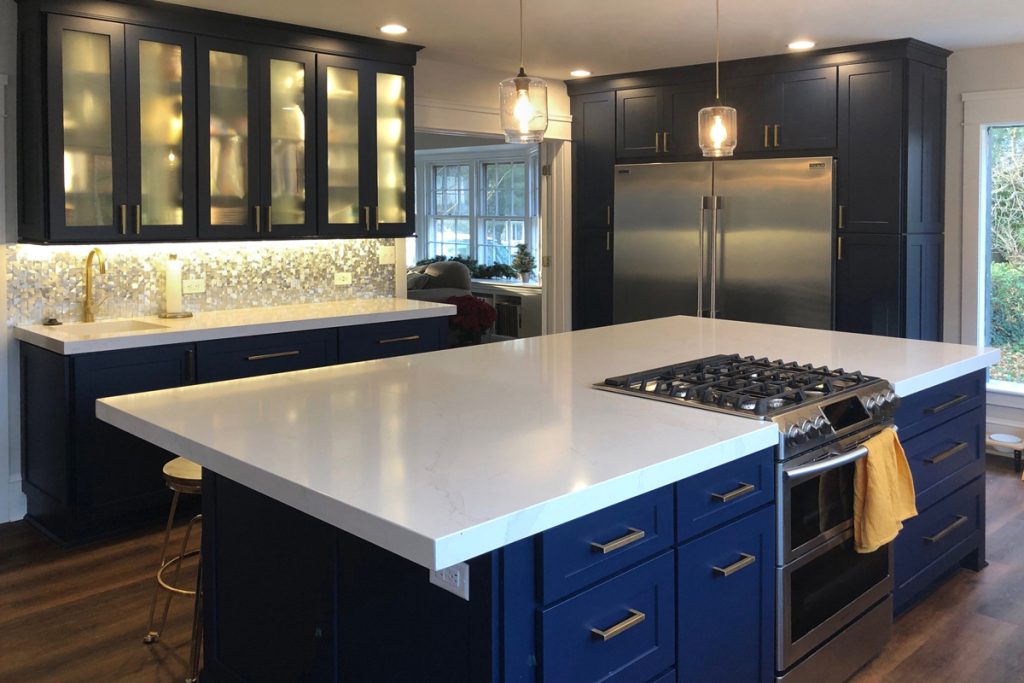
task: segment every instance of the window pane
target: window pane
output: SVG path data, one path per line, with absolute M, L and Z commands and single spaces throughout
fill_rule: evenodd
M 492 216 L 522 216 L 526 214 L 525 162 L 491 162 L 483 164 L 484 200 L 483 215 Z
M 507 220 L 485 219 L 482 224 L 477 256 L 477 260 L 484 264 L 499 263 L 511 264 L 516 245 L 525 242 L 525 222 L 521 220 Z
M 988 342 L 1002 351 L 1000 362 L 989 370 L 991 379 L 1024 384 L 1024 126 L 994 127 L 989 129 L 989 241 L 991 246 L 989 270 L 988 323 L 987 334 Z
M 466 165 L 433 166 L 433 189 L 434 195 L 433 206 L 435 215 L 459 215 L 464 216 L 470 214 L 469 201 L 469 181 L 470 167 Z

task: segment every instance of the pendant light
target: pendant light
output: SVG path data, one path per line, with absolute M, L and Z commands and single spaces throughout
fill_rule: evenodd
M 715 1 L 716 16 L 715 33 L 715 90 L 716 102 L 714 106 L 706 107 L 700 110 L 698 116 L 698 123 L 699 143 L 704 157 L 718 158 L 732 156 L 737 143 L 737 113 L 735 108 L 721 105 L 719 83 L 719 0 Z
M 528 76 L 525 71 L 523 45 L 524 36 L 523 25 L 523 0 L 520 0 L 520 68 L 517 76 L 501 81 L 499 85 L 501 126 L 507 143 L 534 143 L 542 141 L 548 125 L 547 96 L 547 85 L 544 80 Z

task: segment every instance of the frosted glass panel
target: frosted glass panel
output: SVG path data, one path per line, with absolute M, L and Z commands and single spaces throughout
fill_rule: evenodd
M 249 181 L 248 138 L 248 61 L 245 55 L 214 51 L 209 54 L 210 66 L 210 165 L 211 225 L 247 225 L 250 202 L 248 194 Z
M 399 75 L 379 73 L 377 77 L 377 144 L 378 220 L 382 223 L 402 223 L 406 221 L 405 206 L 405 170 L 406 158 L 404 121 L 405 105 L 405 78 Z
M 63 173 L 65 196 L 65 222 L 67 226 L 91 226 L 112 225 L 114 216 L 112 153 L 110 36 L 65 29 L 62 33 L 62 84 L 64 140 L 63 159 Z
M 139 44 L 141 160 L 141 222 L 146 225 L 181 225 L 183 220 L 182 133 L 182 55 L 180 46 L 142 40 Z
M 328 223 L 359 223 L 359 149 L 358 126 L 358 73 L 354 70 L 335 67 L 327 67 L 327 155 Z
M 272 59 L 270 63 L 271 148 L 270 153 L 272 219 L 274 223 L 291 224 L 301 224 L 305 222 L 305 133 L 304 91 L 305 69 L 302 63 Z

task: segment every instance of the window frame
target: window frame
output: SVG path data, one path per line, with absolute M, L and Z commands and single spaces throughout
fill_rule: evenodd
M 540 225 L 540 180 L 539 145 L 507 145 L 503 144 L 434 150 L 417 150 L 415 167 L 416 207 L 416 259 L 421 260 L 437 256 L 428 250 L 434 220 L 445 216 L 434 213 L 435 188 L 433 183 L 434 169 L 443 166 L 466 165 L 470 167 L 469 188 L 470 258 L 479 260 L 486 221 L 496 219 L 513 221 L 522 219 L 526 223 L 525 242 L 532 255 L 538 255 L 541 240 Z M 486 201 L 485 197 L 484 168 L 487 163 L 525 162 L 526 202 L 526 214 L 513 216 L 490 216 L 485 211 Z

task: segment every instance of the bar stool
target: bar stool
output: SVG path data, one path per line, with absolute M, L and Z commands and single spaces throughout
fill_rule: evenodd
M 1024 455 L 1024 440 L 1014 435 L 999 433 L 988 434 L 986 441 L 986 445 L 994 450 L 1003 452 L 1012 451 L 1014 459 L 1015 472 L 1021 472 L 1022 468 L 1022 455 Z
M 197 523 L 201 523 L 202 514 L 196 515 L 189 520 L 178 554 L 167 557 L 170 536 L 181 494 L 201 495 L 202 467 L 180 456 L 164 464 L 163 473 L 166 484 L 173 494 L 162 547 L 160 565 L 156 573 L 157 585 L 154 590 L 149 619 L 149 625 L 143 642 L 147 644 L 157 643 L 166 624 L 171 598 L 176 595 L 195 597 L 189 666 L 186 683 L 195 683 L 198 679 L 199 657 L 201 651 L 202 627 L 201 570 L 197 574 L 196 589 L 183 588 L 178 583 L 182 564 L 186 559 L 200 555 L 200 548 L 188 549 L 192 531 Z M 157 608 L 161 592 L 165 592 L 166 596 L 158 628 L 154 628 Z M 169 581 L 164 575 L 173 568 L 173 577 Z

